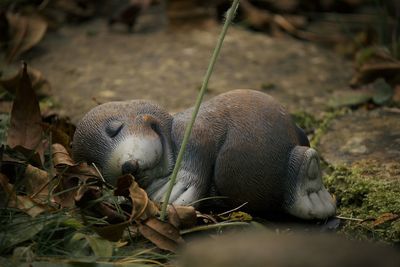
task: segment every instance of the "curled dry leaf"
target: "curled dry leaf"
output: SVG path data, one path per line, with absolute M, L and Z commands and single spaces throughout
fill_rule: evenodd
M 27 65 L 24 63 L 21 71 L 20 78 L 12 108 L 10 122 L 10 126 L 8 130 L 7 141 L 7 145 L 13 149 L 21 148 L 20 151 L 29 157 L 34 153 L 40 162 L 34 162 L 41 167 L 44 161 L 44 145 L 42 137 L 43 133 L 41 125 L 41 116 L 39 104 L 35 93 L 33 90 L 27 70 Z
M 19 55 L 35 46 L 43 37 L 47 29 L 47 25 L 46 21 L 41 18 L 37 16 L 33 16 L 29 17 L 11 13 L 7 13 L 6 17 L 9 25 L 8 55 L 7 58 L 8 62 L 10 62 Z
M 139 186 L 134 179 L 132 175 L 128 174 L 118 178 L 116 191 L 115 189 L 114 194 L 118 196 L 123 196 L 131 200 L 132 210 L 130 216 L 130 220 L 145 220 L 151 217 L 155 216 L 159 213 L 159 209 L 154 202 L 149 199 L 146 192 L 141 188 Z
M 75 200 L 79 201 L 87 190 L 91 190 L 100 191 L 102 184 L 102 182 L 99 175 L 95 169 L 85 163 L 75 164 L 66 149 L 61 144 L 52 144 L 52 156 L 54 165 L 58 179 L 58 184 L 55 190 L 55 200 L 62 206 L 67 207 L 71 207 L 75 205 Z

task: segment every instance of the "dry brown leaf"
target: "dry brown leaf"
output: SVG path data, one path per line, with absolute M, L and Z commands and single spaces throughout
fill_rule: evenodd
M 17 14 L 7 13 L 7 19 L 9 24 L 10 30 L 10 39 L 8 45 L 9 48 L 7 61 L 10 62 L 19 55 L 35 46 L 43 37 L 47 29 L 47 25 L 46 21 L 41 18 L 37 16 L 33 16 L 29 17 L 23 16 Z
M 168 219 L 169 223 L 178 229 L 186 229 L 195 226 L 197 221 L 197 217 L 196 210 L 191 206 L 181 206 L 169 205 L 168 208 Z
M 399 218 L 400 216 L 397 214 L 389 213 L 385 213 L 381 215 L 372 223 L 374 227 L 376 227 L 387 222 L 395 220 Z
M 170 224 L 159 220 L 156 218 L 151 218 L 139 224 L 139 230 L 142 235 L 147 239 L 153 243 L 159 248 L 173 252 L 176 252 L 179 246 L 184 243 L 183 239 L 180 235 L 179 230 Z
M 114 194 L 119 196 L 123 196 L 130 199 L 132 204 L 132 209 L 130 217 L 130 220 L 145 220 L 151 217 L 153 217 L 159 213 L 159 209 L 154 202 L 149 199 L 146 192 L 141 188 L 139 186 L 134 179 L 132 175 L 128 174 L 118 178 L 117 183 L 117 187 Z
M 44 159 L 44 145 L 42 137 L 43 133 L 41 125 L 41 116 L 39 104 L 35 93 L 32 88 L 29 76 L 27 72 L 27 66 L 25 62 L 22 68 L 19 85 L 18 86 L 12 108 L 10 122 L 10 126 L 8 130 L 7 145 L 13 149 L 21 147 L 21 152 L 30 152 L 26 155 L 30 156 L 34 152 L 41 161 L 35 163 L 42 166 Z
M 49 206 L 38 203 L 29 197 L 27 196 L 22 196 L 16 195 L 13 185 L 8 182 L 8 178 L 4 175 L 0 173 L 0 186 L 3 193 L 1 197 L 5 199 L 1 199 L 4 204 L 5 202 L 5 207 L 13 208 L 18 209 L 26 213 L 32 217 L 34 217 L 52 208 L 49 207 Z
M 69 118 L 60 118 L 57 116 L 49 116 L 44 119 L 44 123 L 42 124 L 43 128 L 46 133 L 51 133 L 51 138 L 52 144 L 61 144 L 68 152 L 70 154 L 70 150 L 71 144 L 76 127 L 70 122 Z
M 48 81 L 40 71 L 31 67 L 28 67 L 28 73 L 32 86 L 33 90 L 35 91 L 38 96 L 46 96 L 50 95 L 51 91 L 51 87 L 49 82 Z M 4 88 L 4 89 L 15 96 L 16 92 L 20 79 L 20 72 L 19 72 L 14 75 L 13 76 L 0 79 L 0 86 Z
M 57 203 L 64 207 L 72 207 L 75 205 L 75 201 L 81 201 L 84 194 L 89 190 L 100 191 L 102 183 L 99 173 L 95 169 L 95 168 L 84 163 L 75 164 L 66 149 L 61 144 L 52 144 L 52 157 L 58 180 L 58 184 L 55 190 L 56 194 L 54 196 Z
M 399 79 L 400 75 L 400 62 L 382 62 L 378 63 L 366 63 L 362 66 L 360 68 L 356 74 L 355 74 L 350 83 L 351 86 L 356 86 L 370 82 L 371 82 L 378 78 L 383 77 L 389 81 L 393 79 Z
M 52 155 L 53 163 L 56 168 L 63 168 L 68 166 L 72 166 L 76 165 L 70 156 L 68 152 L 64 146 L 60 144 L 53 144 L 52 147 Z
M 152 2 L 152 0 L 131 0 L 130 3 L 121 10 L 116 15 L 109 19 L 109 25 L 111 25 L 115 23 L 121 23 L 127 25 L 129 31 L 133 31 L 132 30 L 140 14 L 149 7 Z
M 49 182 L 49 173 L 43 170 L 28 164 L 25 170 L 24 180 L 23 178 L 25 189 L 25 193 L 35 199 L 39 200 L 40 198 L 45 199 L 47 198 L 49 192 L 47 186 Z
M 120 240 L 122 237 L 125 230 L 129 225 L 129 221 L 126 221 L 121 223 L 103 226 L 96 226 L 92 228 L 102 237 L 110 241 L 116 242 Z

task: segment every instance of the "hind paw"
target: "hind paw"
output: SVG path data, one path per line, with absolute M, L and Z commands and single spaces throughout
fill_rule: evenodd
M 322 219 L 327 218 L 334 215 L 336 211 L 336 206 L 335 201 L 326 189 L 322 187 L 322 189 L 300 196 L 294 202 L 292 207 L 288 210 L 290 214 L 305 219 Z
M 293 196 L 293 201 L 288 209 L 287 209 L 290 214 L 305 219 L 323 219 L 334 215 L 336 211 L 336 206 L 335 201 L 323 185 L 320 167 L 320 164 L 317 152 L 313 148 L 297 147 L 294 151 L 294 156 L 302 159 L 297 174 L 297 184 Z

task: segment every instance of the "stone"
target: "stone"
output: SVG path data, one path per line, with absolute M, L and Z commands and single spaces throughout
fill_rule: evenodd
M 373 160 L 382 163 L 388 164 L 393 163 L 400 163 L 400 110 L 395 108 L 381 108 L 376 110 L 368 111 L 361 109 L 345 115 L 334 120 L 322 138 L 319 147 L 319 151 L 322 157 L 330 164 L 336 165 L 353 163 L 362 160 Z

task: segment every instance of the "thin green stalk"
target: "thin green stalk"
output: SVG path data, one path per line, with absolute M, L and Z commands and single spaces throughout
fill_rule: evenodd
M 250 226 L 250 224 L 246 222 L 224 222 L 226 223 L 221 223 L 206 225 L 199 226 L 188 229 L 182 230 L 180 232 L 181 235 L 183 235 L 191 233 L 200 231 L 204 231 L 216 229 L 224 227 L 235 226 Z
M 169 185 L 167 191 L 165 195 L 164 201 L 162 206 L 160 218 L 164 221 L 166 218 L 166 212 L 172 190 L 176 180 L 177 174 L 179 170 L 188 141 L 196 118 L 203 98 L 207 88 L 209 80 L 213 71 L 217 58 L 220 53 L 223 42 L 227 31 L 235 15 L 235 13 L 239 5 L 239 0 L 234 0 L 230 8 L 227 13 L 226 19 L 210 61 L 207 71 L 205 75 L 201 89 L 197 97 L 191 120 L 190 121 L 185 130 L 184 137 L 177 158 L 171 177 L 169 181 Z

